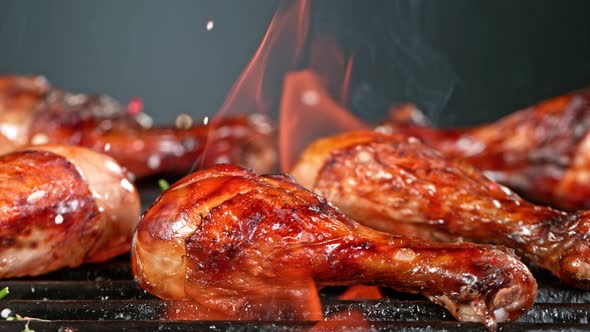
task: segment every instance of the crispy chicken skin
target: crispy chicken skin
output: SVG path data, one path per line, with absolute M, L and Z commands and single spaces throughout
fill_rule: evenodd
M 524 197 L 539 203 L 547 204 L 565 210 L 590 209 L 590 88 L 547 100 L 504 117 L 493 123 L 465 129 L 438 129 L 432 127 L 418 109 L 407 105 L 394 109 L 388 122 L 379 127 L 378 131 L 389 133 L 394 132 L 418 138 L 428 145 L 454 158 L 462 158 L 483 171 L 492 178 L 516 191 Z
M 258 176 L 251 171 L 233 165 L 218 165 L 191 174 L 176 183 L 161 195 L 142 217 L 134 237 L 132 248 L 132 265 L 136 280 L 142 288 L 163 299 L 195 301 L 209 308 L 226 314 L 230 318 L 263 318 L 270 313 L 275 320 L 287 310 L 260 305 L 280 298 L 292 303 L 305 294 L 311 295 L 304 289 L 310 285 L 324 286 L 364 284 L 389 286 L 399 291 L 421 293 L 446 308 L 460 321 L 481 321 L 493 329 L 497 321 L 514 320 L 533 305 L 536 294 L 536 282 L 526 267 L 509 250 L 502 247 L 464 243 L 451 244 L 425 241 L 379 232 L 354 222 L 323 198 L 308 191 L 285 175 Z
M 153 127 L 141 120 L 146 114 L 130 114 L 116 101 L 106 96 L 74 94 L 52 89 L 43 77 L 0 76 L 0 133 L 16 147 L 40 144 L 68 144 L 86 147 L 109 155 L 114 158 L 137 178 L 162 174 L 183 175 L 192 170 L 214 164 L 231 162 L 249 167 L 261 172 L 268 172 L 274 169 L 277 159 L 275 143 L 275 131 L 269 119 L 261 114 L 239 114 L 211 120 L 209 124 L 195 124 L 188 128 L 166 127 Z M 4 151 L 12 149 L 8 145 Z
M 515 249 L 517 253 L 535 264 L 548 269 L 568 284 L 584 288 L 590 288 L 590 212 L 566 213 L 547 207 L 533 205 L 504 187 L 489 179 L 479 171 L 466 163 L 448 158 L 413 138 L 408 138 L 403 135 L 388 135 L 367 131 L 363 132 L 352 132 L 320 140 L 308 147 L 292 171 L 293 176 L 307 187 L 330 200 L 349 216 L 365 225 L 382 231 L 419 237 L 427 240 L 452 241 L 461 239 L 474 242 L 500 244 Z
M 118 255 L 129 251 L 132 235 L 140 216 L 139 196 L 135 188 L 126 176 L 124 171 L 111 157 L 83 148 L 70 146 L 48 145 L 17 151 L 0 156 L 0 243 L 0 278 L 35 276 L 66 267 L 75 267 L 84 263 L 104 261 Z

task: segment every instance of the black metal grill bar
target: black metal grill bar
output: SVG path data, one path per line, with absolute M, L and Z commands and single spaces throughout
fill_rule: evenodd
M 30 278 L 23 278 L 17 280 L 34 282 L 43 281 L 49 281 L 53 280 L 58 281 L 93 281 L 116 280 L 123 280 L 127 281 L 132 279 L 132 274 L 130 264 L 130 257 L 123 255 L 125 256 L 118 257 L 107 263 L 92 265 L 85 265 L 75 269 L 67 268 L 46 274 L 38 277 Z M 0 284 L 4 283 L 0 280 Z
M 0 301 L 0 310 L 9 309 L 11 316 L 18 315 L 51 320 L 47 322 L 32 321 L 30 327 L 37 331 L 67 331 L 66 327 L 83 331 L 135 331 L 154 330 L 167 331 L 206 330 L 257 331 L 306 331 L 316 322 L 298 321 L 274 322 L 237 322 L 167 321 L 164 316 L 169 302 L 157 299 L 137 286 L 132 279 L 128 256 L 122 256 L 108 263 L 84 266 L 74 269 L 67 269 L 37 278 L 7 280 L 0 282 L 0 287 L 9 287 L 10 293 L 6 299 Z M 362 313 L 374 331 L 440 331 L 485 331 L 482 325 L 457 323 L 447 311 L 417 295 L 399 293 L 383 288 L 386 298 L 372 301 L 341 301 L 336 298 L 344 288 L 328 288 L 320 292 L 326 316 L 331 318 L 336 313 Z M 572 331 L 587 330 L 590 319 L 590 292 L 566 287 L 553 280 L 543 272 L 533 270 L 540 284 L 536 305 L 516 323 L 498 325 L 501 331 L 522 331 L 532 329 L 542 331 L 565 330 Z M 22 331 L 24 322 L 4 321 L 0 320 L 0 331 Z M 335 326 L 323 327 L 321 331 L 340 330 Z M 342 322 L 347 328 L 339 329 L 350 331 L 350 322 Z
M 9 299 L 14 300 L 40 300 L 44 299 L 51 300 L 93 300 L 126 299 L 146 299 L 154 297 L 139 287 L 134 281 L 128 280 L 115 280 L 113 281 L 69 281 L 65 282 L 59 281 L 39 281 L 35 282 L 25 281 L 10 281 L 4 282 L 0 281 L 1 287 L 8 287 L 10 292 Z
M 578 289 L 566 288 L 550 287 L 545 288 L 539 288 L 536 300 L 536 303 L 590 303 L 590 291 L 586 291 Z
M 400 322 L 393 326 L 387 323 L 380 322 L 372 323 L 368 326 L 337 326 L 330 325 L 326 326 L 318 325 L 314 322 L 235 322 L 203 321 L 197 322 L 175 321 L 130 321 L 126 322 L 105 320 L 99 322 L 71 320 L 59 320 L 61 321 L 43 322 L 33 321 L 29 322 L 29 328 L 39 332 L 67 332 L 82 331 L 86 332 L 123 331 L 130 332 L 159 331 L 163 332 L 190 331 L 202 331 L 263 332 L 267 331 L 280 332 L 293 332 L 306 331 L 327 332 L 331 331 L 364 332 L 368 330 L 380 332 L 381 331 L 415 332 L 420 331 L 477 332 L 485 332 L 486 330 L 482 325 L 475 323 L 429 322 L 414 321 L 410 322 Z M 556 324 L 516 323 L 506 324 L 501 323 L 497 326 L 499 332 L 526 331 L 563 331 L 574 332 L 588 331 L 588 324 Z M 22 331 L 26 323 L 25 321 L 0 321 L 0 331 Z
M 170 302 L 159 300 L 129 299 L 131 300 L 106 300 L 102 301 L 90 300 L 5 300 L 1 302 L 1 310 L 10 309 L 3 314 L 26 316 L 51 320 L 69 320 L 73 319 L 82 320 L 154 320 L 165 319 L 165 313 Z M 346 313 L 359 312 L 370 322 L 434 321 L 453 321 L 453 317 L 441 307 L 428 301 L 401 301 L 385 299 L 377 301 L 344 301 L 324 305 L 325 316 L 329 317 L 336 313 Z M 544 323 L 559 324 L 570 323 L 574 324 L 581 323 L 588 324 L 590 320 L 590 304 L 537 304 L 518 320 L 523 323 Z
M 45 281 L 32 281 L 28 280 L 10 281 L 0 281 L 0 286 L 10 288 L 10 299 L 15 300 L 33 300 L 38 299 L 61 300 L 68 300 L 72 299 L 83 300 L 130 299 L 145 299 L 152 298 L 151 295 L 142 289 L 133 280 L 108 280 L 103 278 L 96 281 L 84 281 L 80 280 L 68 281 L 57 281 L 53 280 Z M 572 288 L 546 287 L 539 288 L 536 303 L 590 303 L 590 291 L 586 291 Z M 423 299 L 418 295 L 398 293 L 389 293 L 388 296 L 396 299 L 413 300 L 418 300 Z

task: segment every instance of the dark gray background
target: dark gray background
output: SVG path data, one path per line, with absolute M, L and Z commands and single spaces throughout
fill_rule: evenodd
M 468 125 L 492 120 L 537 100 L 590 85 L 590 1 L 476 1 L 466 0 L 444 1 L 394 1 L 314 1 L 312 8 L 312 35 L 329 32 L 336 34 L 346 52 L 356 56 L 350 106 L 355 113 L 368 120 L 383 119 L 388 104 L 414 100 L 441 125 Z M 222 103 L 228 90 L 255 51 L 279 2 L 272 0 L 172 0 L 168 1 L 124 0 L 81 1 L 77 0 L 2 0 L 0 4 L 0 73 L 36 73 L 45 75 L 57 86 L 76 91 L 108 93 L 124 102 L 137 95 L 145 100 L 147 111 L 160 123 L 173 121 L 177 114 L 183 112 L 198 117 L 214 114 Z M 205 25 L 209 19 L 215 21 L 214 30 L 206 31 Z

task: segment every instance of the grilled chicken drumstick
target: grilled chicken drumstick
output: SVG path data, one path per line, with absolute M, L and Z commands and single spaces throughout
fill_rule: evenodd
M 506 188 L 490 180 L 475 168 L 465 163 L 452 160 L 414 139 L 399 135 L 386 135 L 373 132 L 352 132 L 317 141 L 306 150 L 291 173 L 302 184 L 330 200 L 352 218 L 368 226 L 382 231 L 419 237 L 430 240 L 453 240 L 462 239 L 475 242 L 499 244 L 516 249 L 517 253 L 534 263 L 551 271 L 568 284 L 584 288 L 590 288 L 590 212 L 567 213 L 529 203 Z
M 133 241 L 132 264 L 136 279 L 142 287 L 160 298 L 175 300 L 193 300 L 209 308 L 226 313 L 229 318 L 239 317 L 239 312 L 256 317 L 256 303 L 269 302 L 276 298 L 297 298 L 306 292 L 297 289 L 308 279 L 319 286 L 365 284 L 388 286 L 400 291 L 421 293 L 446 308 L 460 321 L 482 321 L 489 327 L 495 327 L 495 321 L 514 320 L 533 304 L 536 294 L 536 283 L 529 271 L 509 250 L 502 247 L 464 243 L 452 244 L 422 241 L 380 232 L 358 224 L 347 217 L 323 198 L 306 190 L 286 175 L 260 176 L 237 166 L 219 165 L 188 175 L 162 194 L 140 221 Z M 259 312 L 274 309 L 266 307 Z
M 143 114 L 133 114 L 123 111 L 123 107 L 107 96 L 76 95 L 52 89 L 42 77 L 0 76 L 0 133 L 10 140 L 14 146 L 42 144 L 66 144 L 82 146 L 107 154 L 114 158 L 137 178 L 158 174 L 184 174 L 196 168 L 219 163 L 231 162 L 250 167 L 260 172 L 267 172 L 273 169 L 276 161 L 275 134 L 269 119 L 259 114 L 242 114 L 211 121 L 209 125 L 199 124 L 187 128 L 167 127 L 153 127 L 140 121 Z
M 48 93 L 50 89 L 48 82 L 44 77 L 38 76 L 0 76 L 0 154 L 15 150 L 17 146 L 25 144 L 26 136 L 21 130 L 19 124 L 23 122 L 30 110 L 38 105 Z
M 66 267 L 75 267 L 85 263 L 100 262 L 129 251 L 132 235 L 139 219 L 140 209 L 138 193 L 123 171 L 112 158 L 84 148 L 69 146 L 47 145 L 14 152 L 0 156 L 0 278 L 35 276 Z
M 418 138 L 428 145 L 452 157 L 462 158 L 482 170 L 493 179 L 509 187 L 530 200 L 567 210 L 590 209 L 590 88 L 547 100 L 507 116 L 494 123 L 466 129 L 438 129 L 428 126 L 424 116 L 414 107 L 401 107 L 391 115 L 390 121 L 377 129 L 387 133 L 395 132 Z

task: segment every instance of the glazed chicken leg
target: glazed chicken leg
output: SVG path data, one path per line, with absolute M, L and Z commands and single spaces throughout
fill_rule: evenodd
M 353 132 L 317 141 L 305 151 L 292 173 L 299 182 L 330 200 L 352 218 L 366 225 L 382 231 L 419 237 L 430 240 L 455 240 L 462 239 L 475 242 L 500 244 L 516 249 L 517 253 L 534 263 L 551 271 L 568 284 L 584 288 L 590 288 L 590 212 L 567 213 L 529 203 L 506 188 L 492 181 L 470 165 L 447 158 L 416 140 L 400 135 L 386 135 L 373 132 Z
M 138 193 L 124 172 L 112 158 L 84 148 L 69 146 L 47 145 L 14 152 L 0 156 L 0 278 L 40 275 L 64 267 L 73 267 L 92 262 L 100 262 L 129 251 L 132 235 L 139 219 L 140 209 Z
M 20 129 L 20 125 L 30 110 L 38 105 L 48 93 L 50 89 L 49 84 L 45 78 L 40 76 L 0 76 L 0 154 L 15 150 L 17 146 L 25 145 L 26 136 Z
M 379 131 L 389 133 L 394 132 L 415 137 L 451 157 L 464 159 L 485 172 L 491 178 L 511 188 L 530 200 L 568 210 L 590 209 L 590 88 L 541 102 L 536 105 L 512 114 L 490 124 L 472 128 L 450 130 L 433 128 L 425 125 L 424 116 L 415 108 L 402 107 L 392 114 L 389 122 L 378 128 Z
M 536 282 L 526 267 L 507 248 L 464 243 L 452 244 L 426 242 L 379 232 L 355 223 L 323 198 L 306 190 L 286 175 L 258 176 L 250 171 L 232 165 L 218 165 L 194 173 L 179 181 L 161 195 L 140 221 L 133 241 L 132 264 L 136 279 L 142 288 L 161 298 L 175 300 L 193 300 L 209 308 L 225 313 L 229 319 L 243 318 L 252 319 L 271 311 L 275 320 L 282 314 L 268 307 L 260 308 L 254 304 L 271 302 L 276 298 L 296 298 L 308 293 L 298 288 L 311 283 L 319 286 L 364 284 L 389 286 L 400 291 L 419 293 L 444 306 L 460 321 L 482 321 L 489 327 L 494 327 L 495 321 L 514 320 L 533 304 L 536 293 Z
M 232 162 L 249 167 L 261 172 L 271 171 L 275 167 L 276 157 L 274 131 L 269 119 L 259 114 L 235 115 L 220 119 L 212 119 L 208 125 L 202 124 L 193 125 L 187 128 L 167 127 L 153 127 L 144 121 L 145 113 L 132 114 L 123 111 L 123 107 L 113 100 L 105 96 L 76 95 L 52 89 L 42 77 L 21 77 L 7 76 L 0 78 L 0 133 L 16 147 L 34 144 L 66 144 L 82 146 L 107 154 L 114 158 L 137 178 L 163 173 L 181 175 L 197 168 L 218 163 Z

